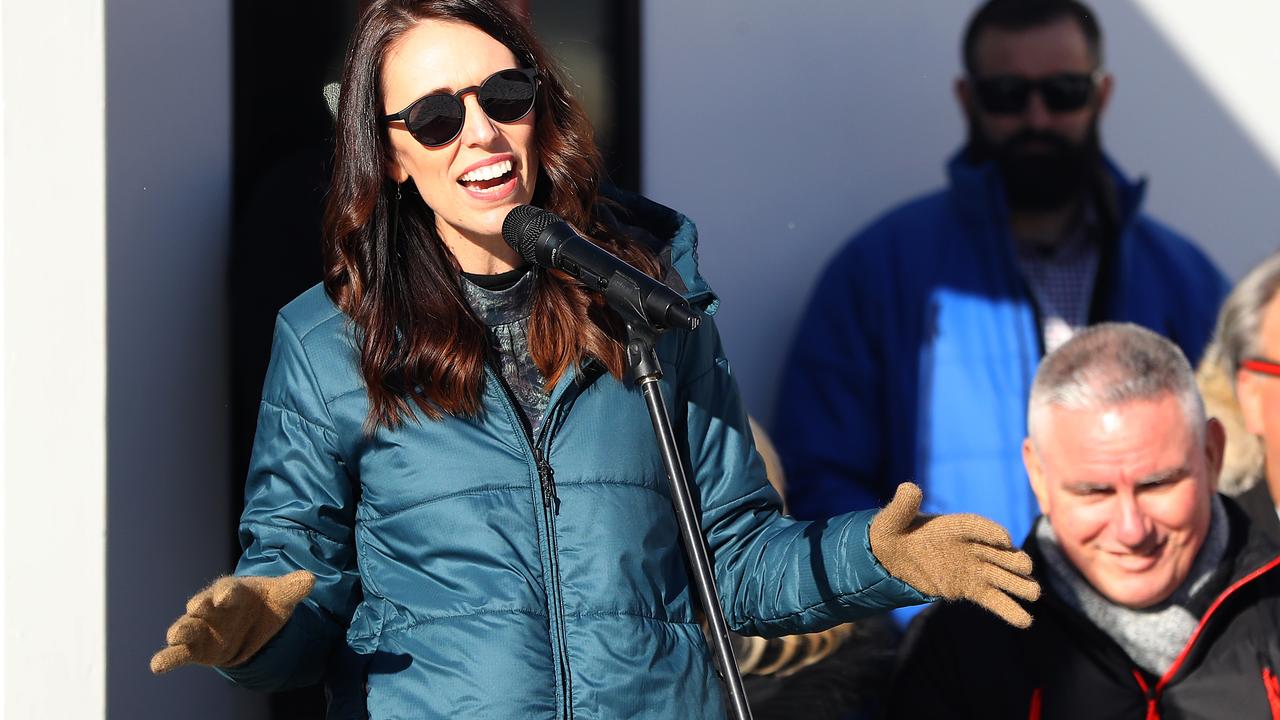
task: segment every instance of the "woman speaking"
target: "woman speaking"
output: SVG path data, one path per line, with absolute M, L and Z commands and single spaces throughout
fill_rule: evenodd
M 363 12 L 346 59 L 337 122 L 335 170 L 325 212 L 326 279 L 280 311 L 263 395 L 239 534 L 244 552 L 234 573 L 193 596 L 151 665 L 159 673 L 189 662 L 210 665 L 244 687 L 275 689 L 326 681 L 331 691 L 330 717 L 413 718 L 709 718 L 723 716 L 722 694 L 695 611 L 660 454 L 640 391 L 624 381 L 624 327 L 602 300 L 565 275 L 527 266 L 501 236 L 506 213 L 527 202 L 555 213 L 592 241 L 683 293 L 705 319 L 695 332 L 666 334 L 657 345 L 665 388 L 731 629 L 765 636 L 812 631 L 934 596 L 971 598 L 1019 624 L 1030 620 L 1012 596 L 1035 597 L 1029 562 L 997 525 L 973 516 L 918 517 L 919 491 L 906 484 L 888 507 L 805 524 L 783 516 L 756 454 L 744 410 L 711 316 L 717 301 L 696 268 L 695 228 L 685 217 L 637 196 L 603 192 L 590 125 L 555 68 L 523 22 L 494 0 L 376 0 Z

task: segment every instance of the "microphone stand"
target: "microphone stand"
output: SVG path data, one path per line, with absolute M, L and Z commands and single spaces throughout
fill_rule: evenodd
M 718 672 L 724 683 L 729 706 L 729 717 L 733 720 L 751 720 L 752 716 L 731 644 L 708 551 L 690 489 L 683 467 L 661 388 L 662 369 L 655 350 L 657 338 L 663 330 L 654 327 L 647 319 L 640 304 L 636 302 L 621 308 L 622 303 L 611 304 L 625 319 L 628 339 L 626 350 L 630 376 L 641 388 L 646 401 L 672 493 L 674 510 L 697 594 L 706 615 Z

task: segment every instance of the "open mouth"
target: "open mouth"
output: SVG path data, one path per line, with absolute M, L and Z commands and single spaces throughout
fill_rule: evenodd
M 514 166 L 512 160 L 505 160 L 472 170 L 459 178 L 457 182 L 464 187 L 474 192 L 480 192 L 493 191 L 505 185 L 514 178 Z

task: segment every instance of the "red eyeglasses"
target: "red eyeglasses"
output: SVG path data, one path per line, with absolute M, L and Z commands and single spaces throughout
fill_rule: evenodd
M 1262 358 L 1251 358 L 1245 360 L 1241 363 L 1241 367 L 1257 373 L 1273 376 L 1280 377 L 1280 362 L 1270 360 Z

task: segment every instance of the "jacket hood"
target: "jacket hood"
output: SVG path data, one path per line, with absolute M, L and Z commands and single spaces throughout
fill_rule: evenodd
M 664 270 L 663 282 L 682 294 L 695 309 L 708 315 L 714 315 L 719 305 L 719 299 L 701 275 L 698 266 L 698 235 L 694 223 L 685 215 L 642 196 L 607 185 L 601 192 L 609 202 L 604 205 L 604 213 L 633 240 L 648 247 L 657 257 Z

